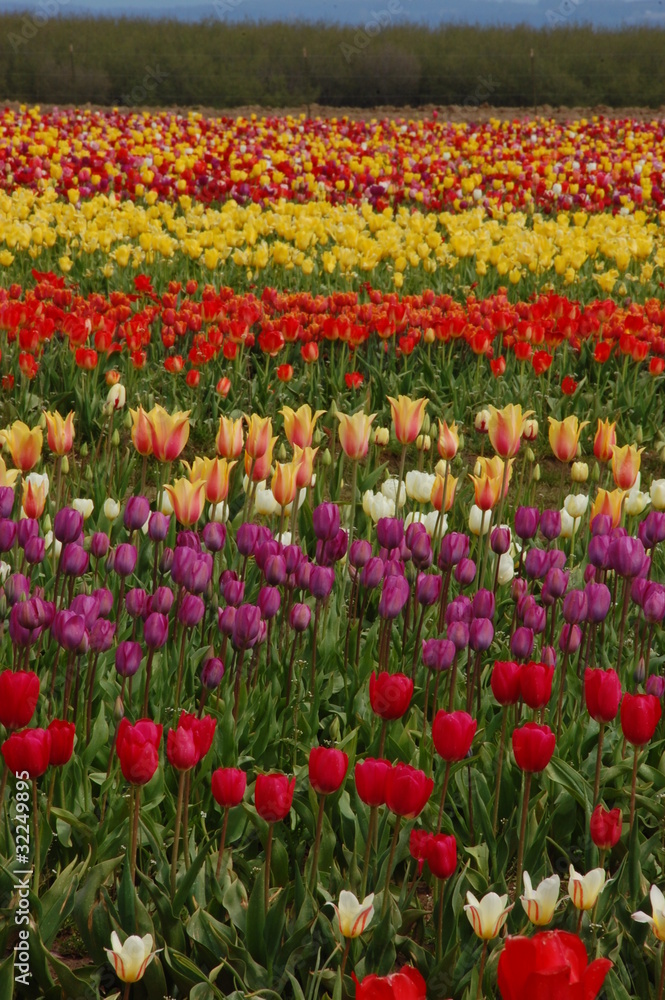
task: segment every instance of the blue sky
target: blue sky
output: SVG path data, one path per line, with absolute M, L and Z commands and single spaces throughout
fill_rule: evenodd
M 302 19 L 349 24 L 365 25 L 376 14 L 389 11 L 392 19 L 432 24 L 451 21 L 483 24 L 504 23 L 527 23 L 536 27 L 544 27 L 582 22 L 601 27 L 618 27 L 624 24 L 648 24 L 665 27 L 665 0 L 468 0 L 462 3 L 457 0 L 327 0 L 63 0 L 1 0 L 0 9 L 38 12 L 58 10 L 64 17 L 70 14 L 92 14 L 106 16 L 140 15 L 153 17 L 166 16 L 192 21 L 207 17 L 233 21 L 248 19 Z

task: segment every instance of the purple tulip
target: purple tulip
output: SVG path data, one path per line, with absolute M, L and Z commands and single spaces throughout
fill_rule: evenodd
M 99 616 L 100 610 L 100 597 L 96 594 L 81 594 L 74 597 L 69 607 L 69 610 L 83 617 L 85 622 L 86 629 L 90 630 Z
M 185 575 L 183 582 L 185 587 L 190 593 L 197 594 L 204 593 L 208 586 L 211 580 L 213 567 L 213 558 L 211 553 L 202 553 L 194 555 L 194 559 L 187 569 Z
M 44 560 L 45 554 L 45 541 L 43 537 L 36 536 L 28 540 L 24 548 L 25 556 L 27 563 L 31 565 L 35 565 L 40 563 Z
M 154 542 L 160 542 L 165 540 L 168 534 L 170 523 L 170 516 L 165 515 L 159 511 L 155 511 L 150 514 L 148 522 L 148 536 Z
M 528 584 L 526 579 L 518 577 L 513 579 L 511 586 L 511 593 L 513 601 L 517 603 L 526 596 L 528 589 Z
M 653 582 L 649 584 L 643 601 L 642 608 L 645 620 L 652 625 L 660 624 L 665 616 L 665 587 L 658 583 Z
M 335 575 L 334 570 L 330 568 L 318 566 L 313 566 L 310 573 L 309 588 L 311 595 L 318 600 L 323 600 L 328 598 L 331 592 L 334 583 Z
M 447 628 L 447 638 L 453 642 L 457 651 L 461 651 L 469 645 L 470 631 L 469 625 L 466 622 L 457 620 L 450 623 Z
M 63 546 L 60 557 L 60 569 L 66 575 L 74 577 L 78 577 L 82 575 L 87 571 L 89 563 L 89 556 L 83 547 L 77 543 L 68 543 Z
M 258 606 L 250 604 L 243 604 L 236 611 L 232 635 L 232 642 L 235 649 L 245 650 L 253 647 L 259 639 L 261 620 L 261 614 Z
M 665 693 L 665 678 L 657 675 L 650 675 L 646 681 L 645 690 L 647 694 L 651 694 L 662 700 Z
M 130 543 L 120 543 L 115 550 L 113 565 L 114 570 L 120 577 L 126 577 L 130 575 L 134 572 L 137 561 L 137 550 L 135 546 Z
M 155 613 L 166 615 L 170 612 L 174 599 L 174 595 L 170 588 L 162 586 L 156 589 L 154 593 L 148 599 L 146 610 L 148 614 Z
M 524 565 L 526 576 L 531 579 L 540 579 L 544 577 L 549 568 L 549 561 L 548 552 L 537 547 L 533 547 L 527 552 Z
M 325 541 L 317 540 L 316 551 L 316 559 L 319 565 L 326 566 L 335 566 L 333 565 L 345 556 L 348 546 L 348 533 L 342 529 L 339 530 L 332 540 Z
M 304 557 L 304 555 L 300 547 L 294 544 L 291 544 L 287 546 L 283 546 L 282 553 L 285 561 L 287 573 L 289 576 L 295 573 L 297 569 Z
M 650 582 L 641 577 L 637 577 L 632 581 L 631 588 L 631 599 L 641 608 Z
M 549 645 L 546 645 L 542 647 L 540 658 L 540 662 L 541 662 L 548 666 L 552 666 L 556 667 L 557 658 L 555 648 Z
M 397 576 L 404 577 L 406 576 L 404 563 L 398 558 L 390 558 L 384 562 L 384 579 L 390 576 Z
M 555 540 L 561 534 L 561 514 L 559 510 L 546 509 L 542 513 L 540 521 L 540 530 L 543 536 L 549 541 Z
M 612 518 L 606 514 L 598 514 L 592 519 L 590 526 L 592 536 L 600 537 L 611 534 L 612 528 Z
M 160 573 L 165 574 L 169 573 L 171 571 L 174 555 L 173 549 L 165 546 L 160 557 L 159 567 Z
M 639 526 L 643 526 L 650 548 L 665 540 L 665 511 L 650 510 L 643 522 Z
M 267 583 L 272 586 L 282 586 L 287 578 L 286 563 L 284 556 L 280 554 L 271 554 L 265 561 L 263 569 L 264 575 Z
M 542 596 L 543 603 L 552 603 L 557 599 L 563 596 L 567 590 L 570 572 L 554 567 L 548 570 L 543 583 Z
M 455 567 L 454 574 L 456 581 L 462 586 L 468 586 L 474 582 L 476 574 L 476 564 L 473 559 L 467 558 L 462 558 Z
M 603 534 L 601 535 L 595 535 L 590 539 L 587 551 L 587 555 L 590 563 L 595 567 L 599 569 L 605 569 L 609 568 L 609 553 L 611 541 L 609 535 Z
M 18 541 L 19 545 L 23 550 L 30 539 L 38 536 L 39 532 L 39 525 L 36 519 L 30 518 L 22 518 L 18 523 L 17 529 Z
M 174 582 L 179 585 L 184 585 L 188 574 L 195 562 L 198 554 L 191 548 L 186 546 L 177 546 L 173 553 L 173 560 L 171 568 L 171 576 Z
M 239 527 L 236 536 L 236 545 L 240 555 L 246 558 L 250 556 L 255 550 L 257 544 L 259 532 L 258 525 L 250 522 L 243 522 Z
M 305 557 L 299 564 L 295 572 L 295 578 L 296 586 L 301 590 L 309 590 L 312 565 Z
M 15 501 L 15 492 L 13 487 L 5 486 L 0 488 L 0 518 L 5 519 L 11 518 L 12 513 Z
M 147 595 L 145 590 L 141 588 L 133 588 L 128 590 L 125 596 L 125 606 L 130 617 L 134 618 L 143 617 L 146 610 L 147 600 Z
M 228 607 L 218 609 L 218 627 L 221 633 L 228 637 L 232 636 L 237 609 L 232 606 L 226 606 Z
M 226 540 L 227 531 L 225 525 L 215 522 L 208 522 L 203 529 L 202 535 L 203 543 L 210 552 L 217 552 L 223 550 Z
M 227 577 L 222 586 L 223 597 L 227 604 L 236 607 L 243 603 L 245 590 L 245 583 L 232 577 Z
M 492 591 L 482 588 L 475 593 L 472 602 L 472 613 L 475 618 L 486 618 L 493 619 L 494 617 L 496 604 L 495 597 Z
M 378 520 L 376 528 L 379 545 L 390 550 L 399 547 L 404 537 L 404 525 L 402 520 L 394 517 L 385 517 Z
M 457 651 L 454 643 L 448 638 L 443 639 L 435 639 L 423 640 L 422 645 L 422 656 L 424 665 L 429 669 L 440 671 L 450 669 Z
M 90 554 L 97 559 L 103 558 L 107 555 L 110 545 L 110 541 L 107 535 L 103 532 L 96 532 L 92 534 L 90 541 Z
M 619 575 L 626 578 L 639 576 L 645 562 L 646 554 L 643 544 L 639 539 L 628 536 L 623 537 L 614 537 L 610 544 L 609 555 L 609 562 L 612 569 Z
M 205 605 L 202 599 L 198 595 L 187 593 L 183 597 L 178 610 L 178 620 L 186 627 L 192 628 L 199 624 L 205 612 Z
M 509 551 L 511 542 L 511 535 L 508 527 L 497 526 L 492 530 L 490 538 L 490 545 L 493 552 L 498 555 L 506 554 Z
M 42 627 L 30 628 L 24 627 L 20 622 L 20 616 L 23 609 L 23 605 L 29 602 L 17 602 L 11 608 L 9 619 L 9 635 L 12 642 L 16 645 L 23 647 L 28 647 L 37 642 L 42 633 Z
M 410 589 L 408 582 L 403 576 L 389 576 L 384 579 L 378 610 L 379 616 L 384 619 L 393 620 L 401 613 L 409 597 Z
M 603 583 L 588 583 L 585 589 L 587 597 L 587 618 L 590 623 L 595 624 L 601 623 L 606 617 L 609 611 L 611 603 L 611 594 L 609 588 Z
M 147 616 L 144 623 L 143 630 L 144 642 L 149 649 L 157 649 L 163 647 L 168 640 L 169 628 L 169 623 L 167 615 L 154 611 Z
M 349 561 L 350 565 L 357 569 L 362 569 L 367 563 L 372 556 L 372 549 L 371 545 L 367 540 L 361 539 L 355 539 L 352 544 L 349 551 Z
M 447 625 L 455 621 L 463 621 L 469 625 L 473 618 L 473 607 L 472 602 L 466 595 L 459 595 L 447 605 L 445 613 L 445 621 Z
M 150 506 L 146 496 L 135 496 L 129 497 L 124 508 L 123 521 L 125 529 L 130 532 L 140 530 L 144 525 L 150 516 Z
M 587 596 L 585 590 L 573 589 L 566 594 L 563 600 L 562 609 L 562 615 L 565 621 L 570 624 L 576 624 L 584 621 L 587 617 L 588 607 Z
M 289 615 L 289 626 L 296 632 L 304 632 L 309 626 L 311 619 L 311 610 L 308 605 L 301 603 L 297 603 L 292 606 Z
M 201 682 L 203 687 L 208 691 L 214 691 L 222 681 L 225 671 L 224 663 L 218 658 L 213 656 L 204 661 L 201 671 Z
M 104 652 L 112 648 L 116 630 L 116 624 L 108 620 L 99 617 L 92 626 L 89 632 L 89 637 L 90 649 L 96 652 Z
M 522 620 L 525 627 L 532 630 L 534 634 L 540 634 L 545 631 L 546 623 L 546 609 L 537 603 L 534 597 L 527 597 L 522 607 Z
M 114 603 L 114 598 L 112 592 L 107 588 L 99 588 L 93 592 L 93 596 L 99 600 L 99 616 L 107 618 L 113 609 Z
M 422 570 L 429 568 L 433 560 L 433 555 L 431 543 L 429 536 L 424 529 L 414 537 L 411 549 L 411 557 L 416 568 Z
M 441 593 L 442 585 L 442 577 L 437 574 L 428 574 L 420 572 L 416 581 L 416 599 L 418 603 L 425 607 L 431 606 L 438 602 Z
M 69 651 L 76 651 L 80 645 L 86 631 L 85 620 L 82 616 L 66 609 L 57 612 L 54 618 L 51 631 L 57 643 L 63 648 Z
M 281 595 L 279 589 L 274 586 L 265 586 L 260 589 L 258 596 L 257 601 L 263 620 L 270 620 L 278 613 L 281 603 Z
M 457 565 L 460 561 L 468 556 L 470 548 L 470 540 L 468 536 L 462 533 L 454 532 L 450 532 L 442 538 L 439 559 L 439 565 L 441 569 L 447 570 Z
M 142 647 L 138 642 L 128 641 L 123 641 L 118 644 L 115 655 L 115 662 L 116 670 L 121 677 L 131 677 L 135 675 L 140 668 L 142 657 Z
M 261 542 L 255 549 L 255 558 L 257 566 L 264 572 L 265 564 L 269 557 L 275 555 L 281 555 L 282 546 L 276 539 L 270 538 L 269 540 Z
M 17 525 L 15 521 L 5 518 L 0 521 L 0 552 L 9 552 L 13 547 L 17 537 Z
M 336 504 L 326 502 L 318 505 L 312 512 L 313 529 L 315 535 L 318 540 L 325 541 L 332 540 L 336 535 L 340 526 L 340 514 L 339 509 Z
M 201 552 L 201 543 L 197 532 L 192 530 L 183 530 L 178 533 L 176 539 L 176 547 L 184 547 L 192 549 L 197 554 Z
M 529 507 L 521 506 L 517 508 L 515 515 L 515 532 L 518 537 L 524 541 L 532 539 L 537 532 L 540 516 L 538 509 L 534 507 Z
M 379 586 L 383 579 L 385 566 L 383 560 L 379 557 L 371 557 L 362 569 L 360 577 L 361 586 L 369 590 L 374 589 Z
M 565 624 L 562 628 L 559 640 L 559 648 L 563 653 L 567 649 L 569 653 L 575 653 L 581 644 L 581 630 L 577 624 Z
M 70 507 L 64 507 L 55 514 L 53 531 L 54 530 L 54 537 L 64 545 L 76 541 L 81 533 L 83 526 L 83 515 L 75 509 Z
M 8 604 L 11 606 L 20 601 L 27 599 L 30 592 L 30 583 L 26 576 L 20 573 L 14 573 L 8 577 L 5 583 L 4 589 Z
M 477 652 L 484 652 L 488 650 L 493 642 L 494 634 L 494 628 L 491 619 L 487 618 L 475 618 L 472 622 L 469 628 L 469 645 L 471 649 Z
M 528 660 L 533 652 L 534 640 L 534 634 L 531 628 L 523 626 L 516 628 L 510 639 L 510 647 L 512 656 L 518 660 Z

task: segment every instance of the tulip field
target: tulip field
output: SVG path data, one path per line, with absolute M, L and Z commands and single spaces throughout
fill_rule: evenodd
M 0 114 L 0 1000 L 248 1000 L 662 1000 L 665 995 L 665 316 L 665 123 L 594 116 L 562 124 L 542 118 L 472 124 L 400 118 L 219 117 L 20 107 Z

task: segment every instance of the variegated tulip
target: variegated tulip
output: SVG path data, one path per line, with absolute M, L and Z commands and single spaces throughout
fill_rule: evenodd
M 202 479 L 192 484 L 187 478 L 179 478 L 173 485 L 169 484 L 165 486 L 165 492 L 170 501 L 177 520 L 186 527 L 190 527 L 198 521 L 202 513 L 205 501 L 205 483 Z
M 377 414 L 366 415 L 363 411 L 359 411 L 351 416 L 345 414 L 337 413 L 339 424 L 338 433 L 341 446 L 346 456 L 353 461 L 358 461 L 367 457 L 372 422 Z
M 616 423 L 606 419 L 602 421 L 598 417 L 598 424 L 593 447 L 595 457 L 600 461 L 607 463 L 612 459 L 612 453 L 613 449 L 616 444 Z
M 507 404 L 501 411 L 491 405 L 488 408 L 490 412 L 490 417 L 488 425 L 488 433 L 490 441 L 497 455 L 505 459 L 514 457 L 518 453 L 524 426 L 525 420 L 534 411 L 527 411 L 523 414 L 521 404 Z
M 409 396 L 400 395 L 396 399 L 388 397 L 391 408 L 392 419 L 397 439 L 403 446 L 414 442 L 421 431 L 428 399 L 424 397 L 413 401 Z
M 242 417 L 235 420 L 221 415 L 220 423 L 216 439 L 216 449 L 219 455 L 227 460 L 236 459 L 241 455 L 244 446 L 243 427 Z
M 275 499 L 279 506 L 284 508 L 293 502 L 296 496 L 298 465 L 294 461 L 287 463 L 276 462 L 271 484 L 271 490 Z
M 446 421 L 439 420 L 439 433 L 437 441 L 437 446 L 440 457 L 446 461 L 450 461 L 456 456 L 459 446 L 459 435 L 457 426 L 455 421 L 449 426 Z
M 549 440 L 552 451 L 556 458 L 562 462 L 571 462 L 576 456 L 581 431 L 588 424 L 588 420 L 580 423 L 576 415 L 567 416 L 562 422 L 549 416 Z
M 70 411 L 64 419 L 58 411 L 52 412 L 44 411 L 47 428 L 47 440 L 49 448 L 54 455 L 61 457 L 68 454 L 72 447 L 75 435 L 74 424 L 74 411 Z
M 319 449 L 308 446 L 304 448 L 294 445 L 294 454 L 293 461 L 297 466 L 297 473 L 296 484 L 298 489 L 303 489 L 308 487 L 312 482 L 314 460 Z
M 526 870 L 523 874 L 524 894 L 519 898 L 529 921 L 536 926 L 545 926 L 551 922 L 558 902 L 560 887 L 560 877 L 555 874 L 541 881 L 536 889 L 533 889 L 529 874 Z
M 578 873 L 571 864 L 569 871 L 568 893 L 573 903 L 578 910 L 587 911 L 593 908 L 605 884 L 606 874 L 604 868 L 596 868 L 584 875 Z
M 326 904 L 333 906 L 337 915 L 341 934 L 348 939 L 359 937 L 365 930 L 374 915 L 374 908 L 373 904 L 374 894 L 370 894 L 360 902 L 352 892 L 343 889 L 340 894 L 338 905 L 332 903 Z
M 311 446 L 314 428 L 319 417 L 323 415 L 324 410 L 317 410 L 313 415 L 309 404 L 302 404 L 296 412 L 290 407 L 286 406 L 280 411 L 284 418 L 284 433 L 291 446 L 303 449 Z
M 190 425 L 189 420 L 189 411 L 177 411 L 170 415 L 161 405 L 156 404 L 147 416 L 151 431 L 152 443 L 152 453 L 160 462 L 172 462 L 180 456 L 189 438 Z
M 245 449 L 246 459 L 255 460 L 260 458 L 269 450 L 271 440 L 277 440 L 272 438 L 272 422 L 270 417 L 262 417 L 254 413 L 249 417 L 245 417 L 248 429 L 245 445 Z M 267 478 L 263 476 L 259 478 Z
M 612 471 L 614 480 L 617 487 L 624 490 L 630 490 L 635 484 L 640 470 L 642 448 L 638 449 L 635 445 L 628 445 L 621 447 L 615 445 L 612 450 Z
M 449 475 L 448 477 L 442 476 L 437 473 L 431 493 L 430 501 L 437 511 L 443 511 L 447 513 L 451 508 L 454 500 L 458 479 Z
M 131 435 L 132 441 L 136 450 L 141 456 L 146 457 L 152 455 L 152 431 L 148 415 L 140 405 L 137 410 L 129 409 L 132 421 Z
M 245 452 L 245 474 L 254 482 L 260 482 L 267 479 L 271 471 L 274 445 L 277 439 L 276 437 L 272 437 L 268 442 L 267 448 L 260 456 L 253 458 L 249 453 Z
M 15 421 L 7 430 L 0 432 L 1 442 L 8 445 L 14 466 L 22 472 L 29 472 L 36 464 L 40 458 L 43 444 L 43 436 L 41 428 L 37 426 L 31 429 L 23 421 Z
M 160 949 L 153 951 L 153 938 L 149 933 L 142 938 L 136 935 L 130 935 L 122 945 L 117 934 L 114 930 L 111 935 L 112 949 L 105 949 L 110 963 L 119 979 L 125 983 L 133 983 L 139 981 L 143 976 L 147 967 Z
M 467 891 L 467 904 L 463 907 L 476 935 L 484 941 L 489 941 L 497 937 L 501 930 L 513 905 L 508 905 L 508 894 L 501 896 L 493 892 L 488 893 L 479 901 L 471 892 Z
M 654 934 L 658 940 L 665 942 L 665 897 L 660 889 L 654 883 L 650 890 L 650 898 L 652 909 L 652 917 L 642 911 L 638 911 L 632 914 L 632 919 L 640 923 L 650 923 Z
M 590 523 L 599 514 L 609 515 L 612 519 L 612 524 L 614 528 L 620 524 L 622 504 L 625 493 L 622 489 L 616 489 L 611 492 L 599 487 L 597 495 L 592 505 L 590 515 Z

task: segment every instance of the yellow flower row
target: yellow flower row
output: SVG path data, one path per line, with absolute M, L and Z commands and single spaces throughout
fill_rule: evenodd
M 377 212 L 368 206 L 335 206 L 322 201 L 300 205 L 282 201 L 268 208 L 227 202 L 222 208 L 207 207 L 184 196 L 176 205 L 151 198 L 140 204 L 101 194 L 79 205 L 63 201 L 50 189 L 40 194 L 21 187 L 10 194 L 0 192 L 0 266 L 11 267 L 18 253 L 25 252 L 36 262 L 44 251 L 55 249 L 62 271 L 68 271 L 76 258 L 101 252 L 109 277 L 115 268 L 140 267 L 179 256 L 195 261 L 208 271 L 230 264 L 258 272 L 270 266 L 311 273 L 364 277 L 383 264 L 392 271 L 396 287 L 401 287 L 404 273 L 418 268 L 428 273 L 454 268 L 462 261 L 471 260 L 478 276 L 493 273 L 514 283 L 529 275 L 559 277 L 570 284 L 590 261 L 599 289 L 609 293 L 619 277 L 648 282 L 665 264 L 665 237 L 661 226 L 641 212 L 628 215 L 561 213 L 554 217 L 512 211 L 491 217 L 481 206 L 462 213 L 421 213 L 402 208 Z

